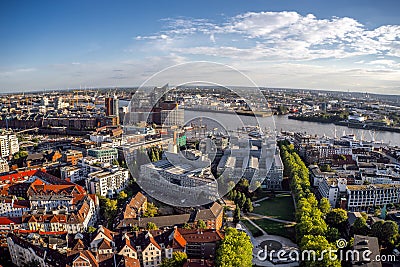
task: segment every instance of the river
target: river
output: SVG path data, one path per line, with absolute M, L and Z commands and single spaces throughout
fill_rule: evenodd
M 400 146 L 400 133 L 381 131 L 375 131 L 359 129 L 354 129 L 343 126 L 337 126 L 333 124 L 328 124 L 313 122 L 301 121 L 288 119 L 288 115 L 284 115 L 282 116 L 273 116 L 275 128 L 278 132 L 282 131 L 295 132 L 306 132 L 313 135 L 316 134 L 319 136 L 325 135 L 330 137 L 334 137 L 336 127 L 336 135 L 339 137 L 345 134 L 354 134 L 358 137 L 356 138 L 370 141 L 374 139 L 377 141 L 382 141 L 387 144 L 394 146 Z M 197 117 L 202 116 L 211 118 L 216 120 L 229 129 L 234 129 L 243 125 L 237 117 L 237 115 L 220 113 L 204 112 L 185 110 L 185 122 Z M 245 125 L 254 125 L 254 118 L 247 116 L 239 116 Z M 260 117 L 257 119 L 261 120 L 270 125 L 271 117 L 262 118 Z M 124 106 L 128 105 L 129 101 L 123 100 L 119 100 L 120 106 Z
M 400 133 L 378 131 L 374 132 L 369 130 L 354 129 L 343 126 L 336 126 L 333 124 L 328 124 L 313 122 L 301 121 L 288 119 L 287 115 L 282 116 L 274 116 L 275 128 L 278 132 L 282 131 L 297 132 L 306 132 L 313 135 L 316 134 L 319 136 L 325 135 L 331 137 L 335 136 L 335 127 L 338 138 L 344 134 L 355 134 L 359 140 L 363 137 L 363 140 L 371 141 L 374 137 L 376 141 L 382 141 L 393 146 L 400 146 Z M 218 121 L 226 127 L 230 129 L 234 129 L 242 126 L 242 124 L 236 115 L 230 114 L 207 112 L 201 112 L 185 110 L 185 121 L 201 116 L 212 118 Z M 240 117 L 245 125 L 250 125 L 254 123 L 254 119 L 247 116 L 240 116 Z M 264 120 L 266 123 L 271 121 L 271 118 L 257 118 L 260 120 Z

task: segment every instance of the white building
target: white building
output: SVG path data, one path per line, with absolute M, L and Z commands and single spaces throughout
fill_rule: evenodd
M 186 193 L 185 196 L 190 195 L 193 199 L 184 199 L 189 203 L 196 200 L 203 193 L 206 198 L 210 197 L 213 198 L 218 195 L 218 187 L 217 182 L 211 172 L 210 167 L 211 162 L 206 156 L 202 155 L 196 160 L 190 160 L 179 154 L 175 152 L 164 152 L 166 156 L 166 159 L 140 166 L 140 174 L 141 184 L 146 188 L 153 188 L 158 191 L 162 191 L 166 201 L 170 202 L 182 193 Z
M 101 162 L 106 163 L 110 163 L 110 165 L 113 161 L 118 159 L 118 153 L 116 148 L 103 147 L 101 148 L 93 148 L 88 150 L 88 155 L 97 159 Z
M 29 197 L 30 202 L 33 210 L 39 209 L 43 209 L 46 211 L 58 210 L 62 208 L 64 208 L 69 211 L 71 211 L 74 197 L 71 195 L 63 195 L 59 194 L 49 195 L 42 195 L 37 194 L 30 196 Z
M 326 198 L 329 200 L 331 207 L 335 207 L 341 192 L 346 192 L 346 190 L 347 180 L 343 178 L 323 178 L 320 182 L 318 188 L 319 193 L 321 197 Z
M 6 157 L 11 156 L 19 151 L 19 147 L 18 138 L 17 139 L 16 135 L 0 135 L 0 156 L 2 157 Z
M 29 202 L 25 201 L 20 201 L 15 198 L 17 197 L 13 197 L 10 199 L 11 198 L 1 199 L 0 202 L 0 216 L 9 217 L 18 217 L 22 216 L 23 213 L 26 212 L 30 211 L 30 206 Z
M 7 237 L 7 243 L 11 258 L 12 261 L 15 266 L 25 266 L 31 262 L 36 261 L 40 267 L 45 267 L 49 266 L 45 260 L 46 254 L 47 256 L 47 251 L 39 246 L 35 246 L 26 241 L 19 238 L 14 235 L 10 235 L 12 236 Z
M 99 216 L 98 211 L 99 209 L 98 204 L 98 200 L 96 196 L 88 196 L 87 194 L 81 202 L 68 212 L 61 212 L 61 210 L 56 210 L 51 213 L 39 214 L 36 209 L 31 209 L 35 212 L 30 212 L 22 216 L 22 225 L 24 229 L 32 230 L 51 231 L 53 232 L 58 231 L 66 231 L 71 234 L 73 234 L 85 231 L 90 226 L 95 226 Z
M 393 204 L 400 203 L 400 184 L 376 184 L 374 185 L 351 185 L 347 186 L 347 194 L 348 198 L 347 201 L 347 205 L 349 210 L 364 210 L 369 207 L 382 206 L 386 204 Z
M 161 255 L 162 249 L 160 245 L 155 241 L 153 236 L 149 233 L 146 234 L 146 239 L 149 241 L 142 246 L 137 246 L 137 250 L 139 255 L 139 257 L 144 267 L 159 267 L 161 263 Z
M 63 109 L 69 107 L 69 103 L 68 102 L 64 102 L 62 97 L 57 97 L 56 99 L 55 97 L 54 104 L 54 109 L 58 110 L 59 109 Z
M 230 149 L 226 149 L 217 167 L 217 173 L 230 179 L 237 180 L 244 178 L 254 181 L 265 182 L 264 187 L 268 187 L 272 189 L 280 189 L 283 176 L 282 162 L 279 153 L 275 148 L 275 140 L 272 145 L 269 139 L 264 138 L 260 139 L 244 138 L 230 137 Z
M 184 110 L 177 107 L 178 108 L 176 108 L 172 110 L 162 110 L 161 113 L 161 120 L 162 124 L 166 126 L 183 125 L 184 123 Z
M 279 149 L 277 149 L 277 151 L 274 156 L 274 160 L 271 167 L 268 172 L 262 186 L 265 188 L 269 189 L 278 190 L 282 189 L 283 173 L 283 164 L 280 155 Z M 260 168 L 260 174 L 263 178 L 264 174 L 261 171 L 262 170 L 266 169 L 265 166 L 264 168 Z
M 101 169 L 100 167 L 92 165 L 98 162 L 98 160 L 90 157 L 87 157 L 79 160 L 77 165 L 75 166 L 68 166 L 62 167 L 60 168 L 61 176 L 62 179 L 66 179 L 69 178 L 71 182 L 75 183 L 79 181 L 87 179 L 89 174 L 93 172 L 100 171 Z
M 87 187 L 91 193 L 95 194 L 99 194 L 102 196 L 113 196 L 121 191 L 128 185 L 129 179 L 129 173 L 126 169 L 119 167 L 112 167 L 114 168 L 103 170 L 98 171 L 88 174 Z
M 49 101 L 48 97 L 44 96 L 43 96 L 40 103 L 42 104 L 40 105 L 47 106 L 49 105 Z
M 7 172 L 9 172 L 9 166 L 7 161 L 2 158 L 0 158 L 0 173 Z

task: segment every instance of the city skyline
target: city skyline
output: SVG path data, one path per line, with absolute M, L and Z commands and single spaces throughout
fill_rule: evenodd
M 123 0 L 112 6 L 103 1 L 69 2 L 26 2 L 21 4 L 1 3 L 0 34 L 2 38 L 0 72 L 0 91 L 4 92 L 87 87 L 138 86 L 154 73 L 172 65 L 191 61 L 206 60 L 233 66 L 253 79 L 258 86 L 267 87 L 301 88 L 367 92 L 389 94 L 399 94 L 398 78 L 400 74 L 400 20 L 396 14 L 399 4 L 394 1 L 385 1 L 378 3 L 371 1 L 354 1 L 350 4 L 343 1 L 336 1 L 335 5 L 313 1 L 254 1 L 250 3 L 219 1 L 215 3 L 207 1 L 189 3 L 182 1 L 175 1 L 176 6 L 158 1 L 150 3 L 132 3 Z M 226 77 L 227 85 L 235 85 L 235 77 Z

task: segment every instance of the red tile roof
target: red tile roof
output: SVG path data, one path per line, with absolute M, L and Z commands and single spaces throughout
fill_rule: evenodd
M 23 172 L 14 173 L 1 176 L 0 175 L 0 180 L 1 182 L 10 181 L 22 181 L 26 179 L 23 177 L 30 177 L 34 175 L 39 171 L 35 169 L 36 170 L 21 171 Z M 45 172 L 44 168 L 42 171 Z
M 222 233 L 218 230 L 204 229 L 205 230 L 193 229 L 183 229 L 179 228 L 178 230 L 187 243 L 202 243 L 215 242 L 220 240 L 224 237 Z
M 113 240 L 113 235 L 114 237 L 115 232 L 112 231 L 103 226 L 100 226 L 99 231 L 104 233 L 110 240 Z
M 177 244 L 182 248 L 184 248 L 185 247 L 187 242 L 186 241 L 182 236 L 180 232 L 179 233 L 178 229 L 175 229 L 174 232 L 174 236 L 173 234 L 174 242 L 175 240 Z
M 139 259 L 136 259 L 124 256 L 124 259 L 125 267 L 140 267 L 140 263 Z
M 0 217 L 0 225 L 9 225 L 14 223 L 15 225 L 15 222 L 11 219 L 7 217 Z

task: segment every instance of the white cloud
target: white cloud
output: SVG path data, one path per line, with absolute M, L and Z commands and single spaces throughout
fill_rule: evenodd
M 379 60 L 374 60 L 367 63 L 365 64 L 371 65 L 375 65 L 380 66 L 386 68 L 392 68 L 390 69 L 396 68 L 400 68 L 400 63 L 397 61 L 393 60 L 381 59 L 377 59 Z
M 149 46 L 167 55 L 172 53 L 190 58 L 204 58 L 232 64 L 240 63 L 238 68 L 246 71 L 258 81 L 270 80 L 272 86 L 339 89 L 370 90 L 377 88 L 392 92 L 398 90 L 398 85 L 394 82 L 399 74 L 400 54 L 400 25 L 386 25 L 373 29 L 369 29 L 357 20 L 349 17 L 336 17 L 321 19 L 311 14 L 304 16 L 296 12 L 249 12 L 232 17 L 218 23 L 209 20 L 185 18 L 166 18 L 164 29 L 158 33 L 151 35 L 144 45 Z M 164 40 L 152 36 L 167 36 Z M 270 70 L 273 65 L 274 71 Z
M 201 19 L 178 18 L 178 19 L 169 18 L 165 20 L 166 26 L 164 30 L 158 34 L 146 37 L 138 36 L 137 40 L 158 40 L 163 39 L 171 41 L 186 39 L 185 46 L 171 45 L 162 47 L 183 53 L 199 55 L 199 51 L 205 55 L 215 56 L 216 52 L 224 56 L 230 56 L 234 58 L 251 54 L 249 59 L 253 60 L 258 55 L 258 59 L 273 58 L 292 60 L 311 60 L 329 58 L 343 58 L 367 55 L 387 55 L 400 57 L 400 25 L 387 25 L 371 30 L 366 29 L 364 25 L 352 18 L 344 17 L 334 17 L 330 19 L 319 19 L 311 14 L 303 16 L 295 12 L 250 12 L 238 15 L 218 24 L 207 20 Z M 247 44 L 253 44 L 242 48 L 239 41 L 239 46 L 233 47 L 232 38 L 237 39 Z M 209 42 L 198 43 L 203 34 L 209 36 Z M 216 33 L 219 37 L 218 43 L 214 38 Z M 238 54 L 231 53 L 236 50 Z
M 388 92 L 387 93 L 399 92 L 398 77 L 400 77 L 400 25 L 386 25 L 370 30 L 356 19 L 345 17 L 336 17 L 321 19 L 311 14 L 304 16 L 296 12 L 283 12 L 249 12 L 229 18 L 223 17 L 223 21 L 216 22 L 211 20 L 186 18 L 185 17 L 162 19 L 163 27 L 159 32 L 134 37 L 133 43 L 123 51 L 127 59 L 123 61 L 59 64 L 47 67 L 4 70 L 0 70 L 1 88 L 19 88 L 24 89 L 27 84 L 32 85 L 32 89 L 77 87 L 81 85 L 92 86 L 136 86 L 155 73 L 166 67 L 191 60 L 212 60 L 225 63 L 245 72 L 260 86 L 347 90 Z M 235 77 L 226 77 L 226 85 L 235 85 Z

